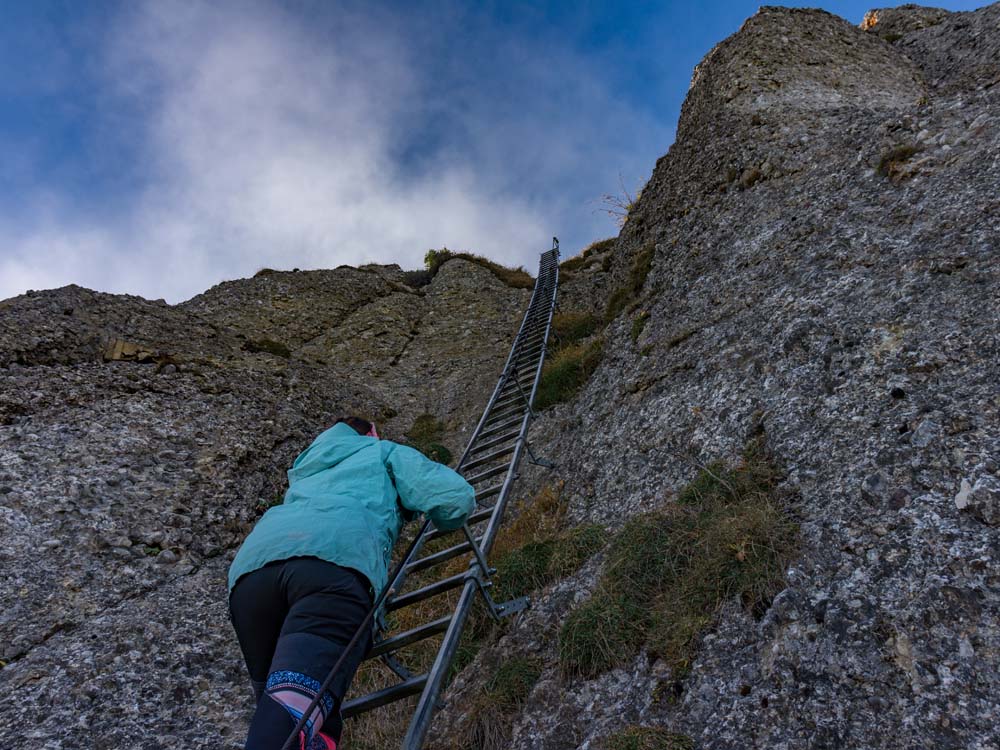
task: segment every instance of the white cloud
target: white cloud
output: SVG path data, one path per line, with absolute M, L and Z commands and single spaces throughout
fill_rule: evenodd
M 377 261 L 418 267 L 429 247 L 467 248 L 508 263 L 532 265 L 557 224 L 569 219 L 598 228 L 608 222 L 592 216 L 582 219 L 573 199 L 518 191 L 518 169 L 536 168 L 553 172 L 550 190 L 574 171 L 591 176 L 610 144 L 593 142 L 594 133 L 632 116 L 595 82 L 583 81 L 580 96 L 601 106 L 610 120 L 590 123 L 576 132 L 545 132 L 546 111 L 516 114 L 508 123 L 495 121 L 491 102 L 480 100 L 472 112 L 447 102 L 447 116 L 463 120 L 472 143 L 471 151 L 450 159 L 445 152 L 418 176 L 401 174 L 392 158 L 426 87 L 414 46 L 390 16 L 345 13 L 337 29 L 321 32 L 275 6 L 151 3 L 133 6 L 113 25 L 106 72 L 110 100 L 133 110 L 147 179 L 136 199 L 118 213 L 111 206 L 98 217 L 79 214 L 68 199 L 46 197 L 30 222 L 0 225 L 0 297 L 70 283 L 178 302 L 224 279 L 250 275 L 260 266 L 314 268 Z M 521 76 L 524 83 L 559 88 L 560 71 L 532 68 L 529 62 Z

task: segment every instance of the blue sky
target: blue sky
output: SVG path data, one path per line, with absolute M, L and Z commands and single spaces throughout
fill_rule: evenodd
M 693 68 L 714 44 L 733 33 L 759 6 L 751 2 L 334 2 L 315 0 L 257 2 L 9 0 L 0 9 L 0 297 L 72 283 L 106 291 L 179 301 L 225 279 L 249 276 L 261 267 L 317 269 L 375 261 L 418 267 L 430 247 L 466 249 L 533 270 L 538 254 L 557 233 L 567 255 L 618 230 L 602 209 L 601 195 L 639 188 L 670 144 Z M 828 1 L 822 7 L 858 24 L 869 4 Z M 944 2 L 952 10 L 970 9 L 983 3 Z

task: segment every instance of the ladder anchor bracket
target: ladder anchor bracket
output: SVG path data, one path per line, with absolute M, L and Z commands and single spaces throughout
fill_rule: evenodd
M 536 456 L 529 443 L 525 440 L 524 444 L 529 456 L 530 463 L 546 468 L 553 469 L 557 468 L 556 464 L 548 460 Z
M 492 582 L 484 582 L 480 576 L 477 575 L 473 577 L 477 584 L 477 588 L 485 603 L 490 616 L 494 621 L 498 622 L 505 618 L 530 608 L 530 598 L 526 596 L 515 599 L 499 604 L 494 601 L 489 593 L 488 589 L 492 586 Z

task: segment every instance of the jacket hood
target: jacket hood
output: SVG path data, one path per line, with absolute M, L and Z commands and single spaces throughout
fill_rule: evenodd
M 378 442 L 375 438 L 358 435 L 354 429 L 345 423 L 338 423 L 319 435 L 307 449 L 299 455 L 287 473 L 290 485 L 299 480 L 313 475 L 337 464 L 364 448 Z

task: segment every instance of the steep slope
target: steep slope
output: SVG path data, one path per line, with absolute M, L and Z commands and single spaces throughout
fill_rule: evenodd
M 1000 475 L 1000 296 L 1000 4 L 968 14 L 908 8 L 880 12 L 867 32 L 821 11 L 764 8 L 698 66 L 679 124 L 677 141 L 658 164 L 615 245 L 611 289 L 627 284 L 637 258 L 653 257 L 638 299 L 609 325 L 603 363 L 574 402 L 547 411 L 535 440 L 560 467 L 556 474 L 534 473 L 537 486 L 563 479 L 571 522 L 597 522 L 615 530 L 638 513 L 674 505 L 677 492 L 713 460 L 736 462 L 751 436 L 763 437 L 783 477 L 777 488 L 799 529 L 799 548 L 781 591 L 764 612 L 747 611 L 737 597 L 723 603 L 688 667 L 678 670 L 652 648 L 595 677 L 566 675 L 562 623 L 593 593 L 604 555 L 543 592 L 534 608 L 458 678 L 436 731 L 436 747 L 457 747 L 455 737 L 470 737 L 468 708 L 498 679 L 497 665 L 528 658 L 536 675 L 503 719 L 508 746 L 561 750 L 575 748 L 663 747 L 762 748 L 867 747 L 997 748 L 996 716 L 1000 713 Z M 881 38 L 882 18 L 894 31 Z
M 490 271 L 464 260 L 451 260 L 420 292 L 405 286 L 396 267 L 268 274 L 223 284 L 179 306 L 68 287 L 0 302 L 0 552 L 5 577 L 0 587 L 0 745 L 6 748 L 121 748 L 141 741 L 148 747 L 211 747 L 243 736 L 249 711 L 242 663 L 225 611 L 225 575 L 229 560 L 256 517 L 283 494 L 286 470 L 298 452 L 339 413 L 373 415 L 386 436 L 401 440 L 417 415 L 430 412 L 445 425 L 442 441 L 456 452 L 498 375 L 529 293 L 503 285 Z

